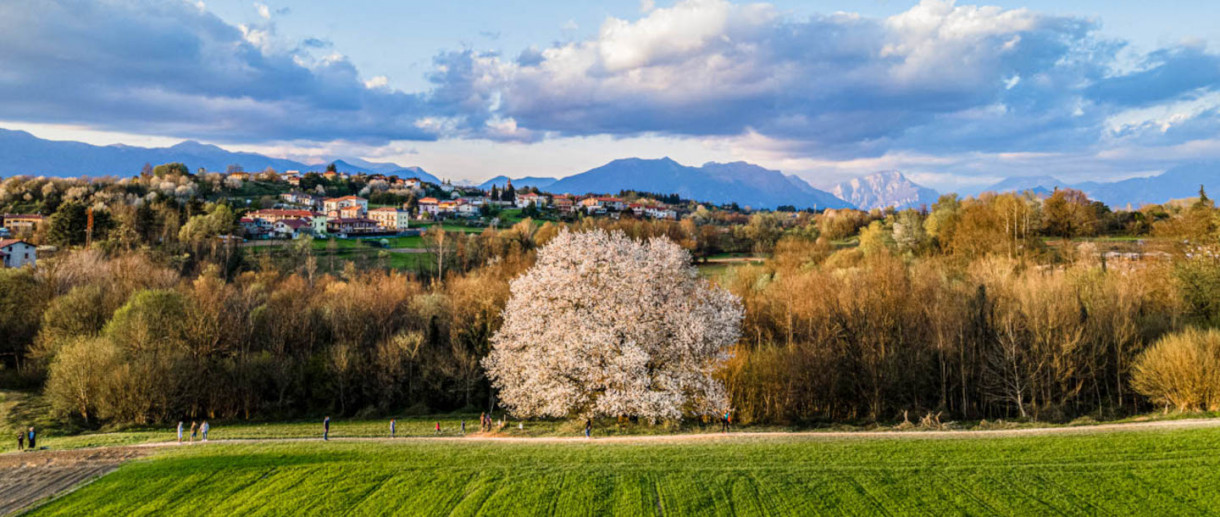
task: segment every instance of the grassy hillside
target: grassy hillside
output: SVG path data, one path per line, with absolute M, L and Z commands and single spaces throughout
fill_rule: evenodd
M 313 441 L 174 447 L 154 457 L 127 464 L 115 472 L 35 511 L 32 515 L 141 514 L 170 515 L 210 514 L 499 515 L 617 515 L 994 514 L 1109 514 L 1198 515 L 1217 511 L 1220 502 L 1220 428 L 1047 436 L 923 438 L 908 439 L 790 436 L 677 442 L 541 441 L 507 443 L 469 440 Z

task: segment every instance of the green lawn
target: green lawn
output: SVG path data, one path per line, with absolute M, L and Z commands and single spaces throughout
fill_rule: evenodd
M 424 248 L 423 238 L 420 236 L 403 236 L 401 237 L 382 237 L 358 239 L 334 239 L 336 249 L 342 250 L 349 249 L 379 249 L 377 247 L 383 239 L 389 242 L 389 248 L 413 248 L 420 249 Z M 326 251 L 330 239 L 319 238 L 312 241 L 312 249 L 319 251 Z
M 196 515 L 202 512 L 218 515 L 447 515 L 782 515 L 993 514 L 1016 515 L 1072 514 L 1203 515 L 1220 510 L 1220 428 L 1049 436 L 893 439 L 792 436 L 666 443 L 589 441 L 545 442 L 500 442 L 449 440 L 352 441 L 228 444 L 170 448 L 161 454 L 123 466 L 119 470 L 33 511 L 31 515 Z
M 457 223 L 451 220 L 440 223 L 445 230 L 449 232 L 481 233 L 484 229 L 483 227 L 470 227 Z M 436 222 L 424 221 L 421 222 L 413 221 L 411 223 L 411 228 L 421 228 L 426 229 L 436 225 Z

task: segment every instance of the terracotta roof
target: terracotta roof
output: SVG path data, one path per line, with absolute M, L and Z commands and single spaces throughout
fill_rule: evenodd
M 0 248 L 6 248 L 15 244 L 21 243 L 25 244 L 29 246 L 34 246 L 29 243 L 19 239 L 0 239 Z
M 281 220 L 278 224 L 282 224 L 291 228 L 296 229 L 309 226 L 309 224 L 302 220 L 298 219 L 289 219 L 285 220 Z
M 421 204 L 434 204 L 438 202 L 437 198 L 431 197 L 426 197 L 419 200 L 420 205 Z

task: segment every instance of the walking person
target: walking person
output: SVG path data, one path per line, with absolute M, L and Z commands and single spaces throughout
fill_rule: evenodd
M 586 422 L 584 430 L 585 437 L 588 439 L 591 438 L 591 432 L 592 426 L 591 419 L 587 419 Z
M 395 438 L 396 430 L 396 419 L 392 418 L 390 422 L 390 436 L 391 438 Z
M 202 441 L 205 442 L 208 440 L 208 433 L 210 429 L 210 425 L 206 420 L 201 423 L 201 429 Z
M 462 420 L 460 426 L 460 434 L 464 436 L 465 432 L 466 424 L 464 420 Z
M 177 436 L 177 441 L 180 445 L 183 439 L 183 435 L 184 425 L 183 421 L 179 421 L 176 428 Z
M 193 420 L 190 429 L 190 440 L 189 438 L 190 444 L 194 442 L 197 436 L 198 431 L 196 422 Z
M 36 450 L 36 432 L 34 427 L 29 427 L 27 436 L 28 448 L 31 450 Z
M 26 434 L 23 432 L 18 432 L 18 450 L 22 452 L 25 448 L 25 444 Z
M 326 416 L 323 423 L 324 427 L 324 432 L 323 437 L 324 441 L 328 441 L 328 437 L 330 426 L 330 417 Z
M 440 435 L 441 433 L 441 426 L 439 421 L 437 421 L 435 425 L 435 429 L 436 435 Z

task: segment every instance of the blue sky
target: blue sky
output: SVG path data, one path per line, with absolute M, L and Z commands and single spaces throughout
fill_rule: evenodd
M 649 1 L 427 2 L 372 0 L 333 2 L 214 0 L 8 0 L 0 8 L 0 127 L 27 130 L 41 137 L 158 146 L 188 138 L 308 161 L 343 155 L 420 166 L 446 177 L 477 180 L 496 175 L 566 175 L 624 156 L 671 157 L 685 163 L 743 160 L 794 173 L 819 186 L 876 170 L 897 169 L 937 189 L 969 191 L 1010 176 L 1055 175 L 1069 181 L 1149 175 L 1189 161 L 1220 160 L 1220 23 L 1220 2 L 1010 1 L 972 2 L 867 0 L 751 3 L 720 0 Z

